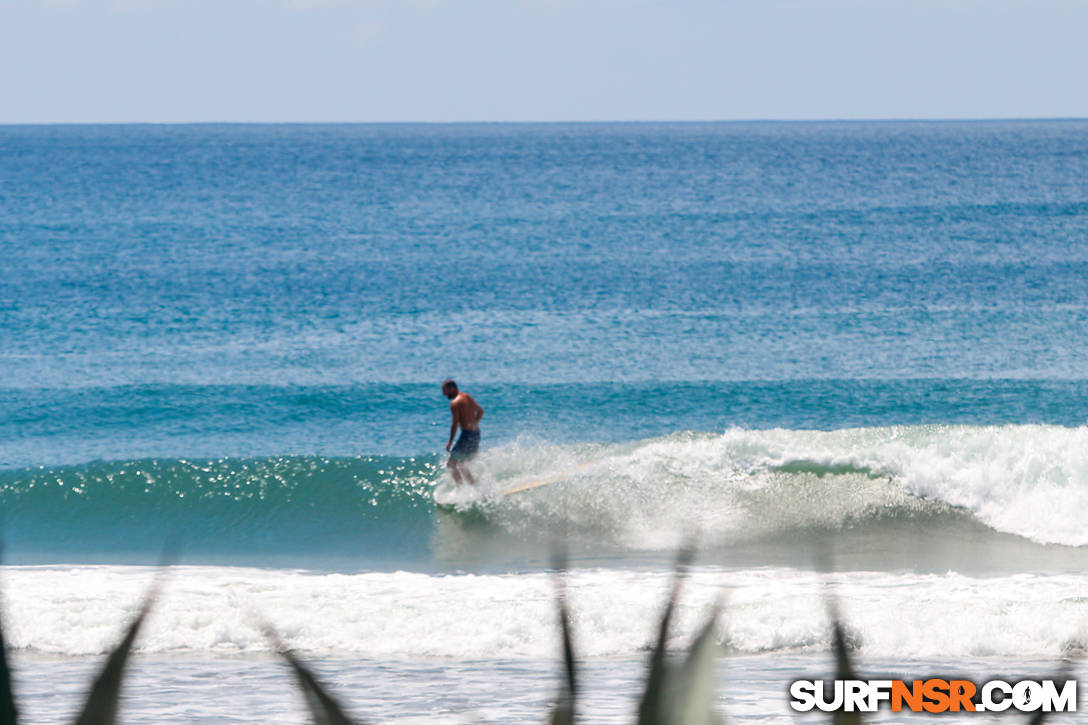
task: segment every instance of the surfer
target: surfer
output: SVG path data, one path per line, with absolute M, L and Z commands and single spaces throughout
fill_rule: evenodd
M 484 411 L 469 394 L 459 391 L 457 384 L 451 379 L 446 379 L 442 384 L 442 392 L 449 399 L 452 418 L 449 440 L 445 446 L 450 455 L 446 465 L 457 484 L 462 484 L 462 476 L 471 484 L 475 484 L 475 480 L 465 464 L 478 450 L 480 439 L 479 422 L 483 415 Z M 454 439 L 459 426 L 462 433 L 454 446 Z

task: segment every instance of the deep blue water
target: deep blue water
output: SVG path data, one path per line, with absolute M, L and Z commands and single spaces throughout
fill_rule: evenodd
M 38 524 L 18 527 L 13 550 L 31 550 L 63 521 L 80 520 L 80 498 L 28 507 L 29 468 L 63 473 L 94 461 L 114 462 L 234 457 L 331 456 L 355 472 L 369 465 L 348 457 L 391 456 L 437 462 L 449 423 L 437 383 L 452 375 L 484 405 L 486 446 L 637 441 L 684 431 L 781 428 L 826 430 L 931 424 L 1081 426 L 1088 416 L 1088 122 L 293 126 L 0 126 L 0 502 Z M 169 462 L 160 484 L 170 488 L 178 466 Z

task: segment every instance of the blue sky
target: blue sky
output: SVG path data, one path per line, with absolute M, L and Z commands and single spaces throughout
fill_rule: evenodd
M 415 0 L 0 0 L 0 123 L 37 122 L 659 120 L 1088 117 L 1088 2 L 1081 0 Z

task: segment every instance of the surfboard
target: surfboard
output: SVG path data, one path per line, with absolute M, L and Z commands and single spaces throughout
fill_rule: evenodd
M 503 497 L 523 492 L 568 479 L 573 474 L 579 472 L 594 465 L 596 462 L 589 462 L 580 465 L 572 469 L 561 474 L 516 485 L 506 489 L 502 493 Z
M 528 491 L 569 479 L 573 474 L 594 466 L 598 462 L 587 462 L 556 475 L 514 484 L 503 489 L 497 493 L 485 491 L 484 487 L 471 487 L 466 484 L 458 486 L 447 483 L 438 484 L 433 495 L 436 506 L 443 509 L 455 510 L 487 501 L 492 501 Z
M 536 480 L 520 484 L 495 492 L 488 493 L 478 488 L 470 488 L 467 483 L 458 488 L 454 488 L 447 486 L 440 486 L 436 488 L 433 496 L 436 507 L 445 509 L 454 510 L 483 503 L 487 501 L 494 501 L 515 494 L 538 488 L 562 480 L 563 476 L 556 476 L 548 478 Z
M 517 485 L 502 491 L 501 495 L 505 497 L 514 494 L 534 489 L 562 480 L 566 476 L 556 476 L 549 478 L 536 480 L 523 484 Z

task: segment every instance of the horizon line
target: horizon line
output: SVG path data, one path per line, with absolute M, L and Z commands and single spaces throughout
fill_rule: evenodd
M 456 126 L 479 125 L 646 125 L 681 124 L 701 125 L 722 124 L 795 124 L 818 123 L 991 123 L 1014 122 L 1068 122 L 1088 120 L 1088 116 L 1002 116 L 998 117 L 875 117 L 853 118 L 756 118 L 734 119 L 612 119 L 570 120 L 395 120 L 275 120 L 259 120 L 117 121 L 0 121 L 0 127 L 35 126 L 267 126 L 273 125 L 318 126 Z

